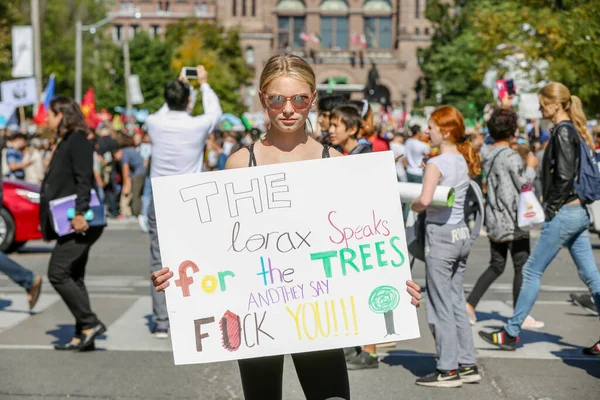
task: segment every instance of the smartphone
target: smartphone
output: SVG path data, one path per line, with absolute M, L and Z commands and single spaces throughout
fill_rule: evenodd
M 185 77 L 189 79 L 197 79 L 197 71 L 196 67 L 183 67 L 182 71 Z
M 504 79 L 500 79 L 496 81 L 496 86 L 498 93 L 498 97 L 499 99 L 503 99 L 508 92 L 506 82 Z
M 516 88 L 514 84 L 514 80 L 512 79 L 507 79 L 506 81 L 505 79 L 506 88 L 509 96 L 512 96 L 516 94 Z

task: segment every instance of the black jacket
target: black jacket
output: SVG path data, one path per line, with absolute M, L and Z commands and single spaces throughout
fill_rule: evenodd
M 574 188 L 574 182 L 578 174 L 580 158 L 580 137 L 575 127 L 569 122 L 561 122 L 552 131 L 550 140 L 544 154 L 542 165 L 542 188 L 546 220 L 549 221 L 556 215 L 562 206 L 571 202 L 578 198 Z
M 51 221 L 51 216 L 49 208 L 49 201 L 77 194 L 75 211 L 85 213 L 89 207 L 91 189 L 95 186 L 93 171 L 93 147 L 83 132 L 69 132 L 58 144 L 42 183 L 40 195 L 40 222 L 42 234 L 45 240 L 52 240 L 58 238 Z
M 371 153 L 372 151 L 372 144 L 370 143 L 365 143 L 364 141 L 360 141 L 357 145 L 348 155 Z

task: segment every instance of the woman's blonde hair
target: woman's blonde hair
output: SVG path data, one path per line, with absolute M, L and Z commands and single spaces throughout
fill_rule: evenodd
M 464 118 L 458 109 L 448 105 L 442 105 L 433 112 L 430 117 L 434 124 L 439 128 L 440 132 L 449 134 L 451 142 L 457 145 L 457 149 L 463 156 L 468 164 L 469 174 L 473 177 L 481 175 L 481 163 L 480 156 L 475 150 L 465 134 L 465 129 Z
M 279 54 L 271 57 L 266 64 L 260 76 L 260 91 L 264 93 L 272 81 L 281 76 L 286 75 L 299 81 L 307 83 L 313 93 L 316 89 L 316 79 L 315 74 L 311 66 L 302 58 L 298 56 L 290 54 Z
M 542 88 L 539 92 L 540 103 L 544 106 L 554 103 L 559 103 L 567 113 L 571 121 L 577 130 L 580 136 L 592 150 L 594 148 L 594 144 L 592 136 L 587 127 L 585 114 L 584 114 L 581 101 L 577 96 L 571 95 L 569 89 L 561 83 L 557 82 L 552 82 Z

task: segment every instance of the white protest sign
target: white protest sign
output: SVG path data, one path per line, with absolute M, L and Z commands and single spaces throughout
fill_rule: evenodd
M 537 94 L 525 94 L 520 94 L 521 100 L 519 106 L 519 114 L 522 118 L 531 119 L 541 119 L 542 115 L 540 110 L 540 106 L 539 99 Z
M 139 79 L 139 75 L 131 75 L 129 78 L 129 94 L 132 105 L 138 105 L 144 103 L 144 98 L 142 93 Z
M 35 78 L 24 78 L 26 79 L 21 79 L 6 81 L 1 83 L 0 86 L 2 101 L 6 103 L 11 104 L 15 107 L 22 107 L 35 104 L 36 103 L 37 91 L 35 82 Z
M 417 338 L 419 334 L 416 310 L 406 289 L 405 281 L 411 277 L 393 155 L 385 152 L 230 170 L 156 178 L 152 180 L 162 263 L 175 273 L 166 294 L 175 364 L 203 363 L 328 349 Z
M 12 77 L 16 78 L 29 77 L 34 75 L 34 60 L 33 37 L 33 30 L 32 26 L 14 26 L 12 29 L 12 59 L 13 63 L 12 70 Z

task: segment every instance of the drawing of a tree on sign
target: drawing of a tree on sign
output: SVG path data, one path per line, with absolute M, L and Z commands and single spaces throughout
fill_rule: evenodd
M 396 334 L 394 325 L 393 310 L 398 306 L 400 299 L 400 294 L 398 290 L 391 286 L 379 286 L 373 290 L 369 298 L 369 308 L 375 313 L 384 315 L 387 336 L 392 334 Z

